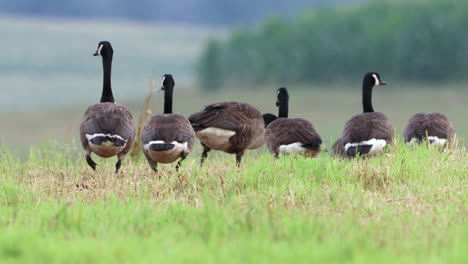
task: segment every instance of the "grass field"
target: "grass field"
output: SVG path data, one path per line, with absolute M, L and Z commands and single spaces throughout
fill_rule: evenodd
M 159 175 L 155 175 L 140 158 L 125 162 L 122 173 L 113 175 L 114 160 L 97 159 L 99 166 L 96 173 L 86 166 L 78 150 L 71 147 L 51 144 L 32 149 L 28 162 L 21 162 L 7 149 L 3 149 L 0 167 L 0 262 L 5 263 L 237 263 L 440 263 L 465 263 L 468 259 L 467 195 L 468 155 L 465 149 L 439 151 L 425 146 L 409 149 L 402 145 L 396 146 L 383 156 L 370 159 L 339 160 L 322 153 L 318 159 L 287 157 L 275 160 L 263 150 L 248 153 L 240 169 L 234 167 L 234 156 L 213 155 L 202 169 L 197 166 L 199 153 L 192 154 L 179 173 L 171 165 L 161 166 Z

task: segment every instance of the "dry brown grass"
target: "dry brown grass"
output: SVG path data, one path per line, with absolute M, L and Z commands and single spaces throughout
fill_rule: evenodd
M 139 116 L 138 121 L 136 125 L 136 136 L 134 145 L 129 155 L 133 158 L 135 158 L 141 155 L 142 144 L 141 143 L 141 135 L 144 127 L 148 119 L 151 117 L 152 113 L 151 104 L 151 100 L 153 96 L 155 82 L 156 82 L 154 78 L 152 78 L 152 80 L 148 87 L 148 94 L 145 98 L 143 106 L 143 108 L 140 115 Z

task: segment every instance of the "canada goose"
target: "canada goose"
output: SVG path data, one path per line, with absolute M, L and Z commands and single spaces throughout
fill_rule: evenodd
M 265 142 L 270 152 L 278 159 L 280 153 L 287 154 L 301 154 L 307 156 L 316 157 L 319 152 L 322 141 L 319 135 L 309 121 L 299 118 L 288 118 L 288 112 L 289 96 L 286 88 L 280 88 L 277 92 L 277 99 L 276 104 L 279 108 L 278 118 L 266 126 L 265 133 Z
M 391 144 L 393 137 L 393 128 L 389 120 L 383 113 L 375 112 L 374 111 L 371 100 L 372 94 L 372 88 L 375 86 L 385 85 L 386 83 L 381 80 L 379 74 L 375 72 L 366 73 L 363 79 L 362 97 L 363 113 L 352 117 L 346 123 L 341 137 L 332 147 L 332 153 L 336 155 L 344 154 L 346 156 L 353 157 L 359 154 L 362 155 L 376 155 L 382 153 L 384 148 L 387 144 Z
M 95 170 L 97 164 L 91 159 L 91 152 L 101 157 L 108 158 L 117 155 L 118 160 L 115 166 L 117 173 L 120 168 L 122 161 L 131 148 L 134 142 L 135 130 L 132 113 L 126 107 L 115 103 L 111 87 L 111 69 L 113 53 L 113 49 L 109 41 L 102 41 L 98 44 L 98 48 L 94 56 L 101 56 L 103 64 L 103 89 L 100 103 L 92 105 L 85 111 L 80 128 L 80 137 L 88 165 Z
M 444 147 L 451 144 L 453 140 L 455 133 L 452 125 L 449 121 L 446 116 L 440 113 L 433 112 L 429 113 L 418 113 L 411 117 L 404 131 L 404 135 L 405 141 L 408 146 L 412 146 L 415 142 L 419 144 L 422 140 L 427 139 L 429 143 L 440 147 Z
M 142 138 L 143 152 L 150 167 L 157 172 L 157 163 L 171 163 L 180 158 L 175 169 L 179 169 L 181 162 L 192 150 L 194 142 L 195 133 L 188 119 L 181 115 L 172 113 L 173 91 L 175 84 L 173 77 L 169 74 L 165 74 L 162 79 L 162 85 L 161 90 L 163 90 L 165 95 L 164 102 L 164 113 L 153 116 L 148 120 L 142 132 Z
M 206 106 L 203 110 L 190 116 L 189 119 L 204 149 L 201 160 L 202 165 L 208 153 L 212 149 L 219 150 L 236 155 L 236 164 L 239 165 L 242 157 L 246 149 L 255 149 L 261 147 L 264 141 L 264 130 L 265 124 L 261 113 L 254 107 L 246 103 L 236 102 L 222 102 Z

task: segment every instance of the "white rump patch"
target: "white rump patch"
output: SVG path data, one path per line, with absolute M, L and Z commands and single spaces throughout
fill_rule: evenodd
M 444 147 L 447 141 L 448 140 L 443 138 L 439 138 L 436 136 L 428 136 L 427 139 L 430 143 L 431 144 L 438 147 Z M 412 138 L 407 144 L 408 147 L 412 147 L 414 144 L 419 142 L 417 138 Z
M 170 151 L 180 152 L 186 150 L 188 146 L 188 142 L 180 143 L 176 141 L 170 142 L 172 143 L 167 143 L 161 140 L 157 140 L 155 141 L 151 141 L 143 146 L 145 150 L 148 150 L 151 145 L 156 144 L 172 144 L 175 146 Z
M 202 143 L 212 149 L 226 151 L 231 145 L 230 138 L 236 134 L 236 131 L 228 130 L 220 128 L 212 127 L 207 128 L 200 131 L 196 132 L 196 135 Z
M 299 142 L 295 142 L 287 145 L 280 145 L 278 150 L 279 150 L 280 153 L 290 154 L 294 154 L 301 153 L 305 151 L 305 148 L 302 147 L 303 144 Z
M 93 138 L 100 137 L 107 137 L 120 139 L 126 142 L 128 141 L 124 139 L 121 136 L 117 135 L 105 134 L 101 133 L 97 133 L 95 134 L 91 134 L 93 135 L 87 134 L 86 135 L 86 139 L 87 137 L 88 141 L 92 140 Z
M 236 134 L 236 132 L 234 131 L 224 129 L 213 127 L 209 127 L 205 129 L 198 132 L 196 133 L 209 135 L 215 137 L 225 137 L 229 138 Z
M 98 49 L 97 53 L 100 57 L 101 55 L 101 51 L 103 47 L 103 44 L 101 44 Z
M 436 146 L 441 147 L 445 146 L 445 145 L 447 141 L 448 140 L 443 138 L 439 138 L 436 136 L 428 136 L 427 140 L 432 141 L 431 145 L 432 144 Z
M 350 147 L 354 147 L 362 145 L 373 145 L 367 154 L 377 154 L 382 152 L 387 143 L 386 144 L 386 140 L 380 139 L 376 139 L 375 138 L 357 143 L 348 143 L 345 145 L 345 149 L 347 152 Z
M 97 134 L 89 135 L 91 134 L 86 134 L 86 138 L 88 139 L 89 145 L 92 151 L 98 155 L 102 157 L 107 158 L 118 154 L 125 148 L 127 140 L 124 140 L 121 136 L 117 135 L 106 134 L 100 133 L 95 133 Z M 103 143 L 99 145 L 92 144 L 91 140 L 97 137 L 107 137 L 120 139 L 124 141 L 126 143 L 122 146 L 116 146 L 112 143 L 108 141 L 101 142 Z
M 375 80 L 375 85 L 380 85 L 380 81 L 376 74 L 374 74 L 372 75 Z
M 413 138 L 408 142 L 406 143 L 408 147 L 411 147 L 415 144 L 413 143 L 418 143 L 418 139 L 417 138 Z

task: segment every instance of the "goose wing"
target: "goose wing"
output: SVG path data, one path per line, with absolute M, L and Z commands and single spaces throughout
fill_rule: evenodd
M 265 134 L 266 142 L 270 145 L 275 149 L 281 145 L 286 145 L 298 142 L 302 143 L 304 145 L 314 148 L 318 148 L 322 142 L 322 140 L 310 122 L 306 120 L 298 118 L 295 119 L 281 118 L 272 122 L 267 128 Z
M 175 141 L 181 143 L 188 142 L 194 139 L 194 131 L 189 121 L 184 116 L 176 114 L 160 114 L 152 117 L 147 123 L 142 133 L 142 139 L 144 144 L 145 144 L 151 141 L 160 140 L 167 142 L 171 142 Z
M 385 115 L 377 112 L 371 113 L 366 113 L 355 116 L 346 122 L 342 137 L 343 144 L 360 142 L 365 141 L 372 139 L 382 139 L 387 141 L 387 143 L 390 143 L 393 137 L 393 128 L 391 123 Z
M 452 138 L 454 134 L 454 130 L 451 124 L 445 115 L 438 113 L 417 113 L 410 119 L 405 129 L 404 134 L 405 140 L 408 141 L 414 138 L 421 139 L 426 137 L 426 132 L 427 130 L 427 135 L 434 136 L 441 138 Z
M 121 137 L 125 140 L 133 139 L 135 135 L 135 129 L 133 121 L 133 117 L 129 110 L 125 107 L 111 103 L 99 103 L 101 104 L 96 104 L 89 107 L 84 114 L 80 129 L 82 138 L 86 136 L 86 135 L 103 134 L 117 135 Z
M 248 104 L 233 102 L 224 102 L 222 103 L 217 103 L 206 106 L 203 110 L 190 116 L 189 119 L 196 132 L 197 131 L 209 127 L 215 127 L 238 132 L 240 129 L 241 131 L 243 125 L 250 123 L 252 118 L 261 118 L 261 114 L 254 108 Z

